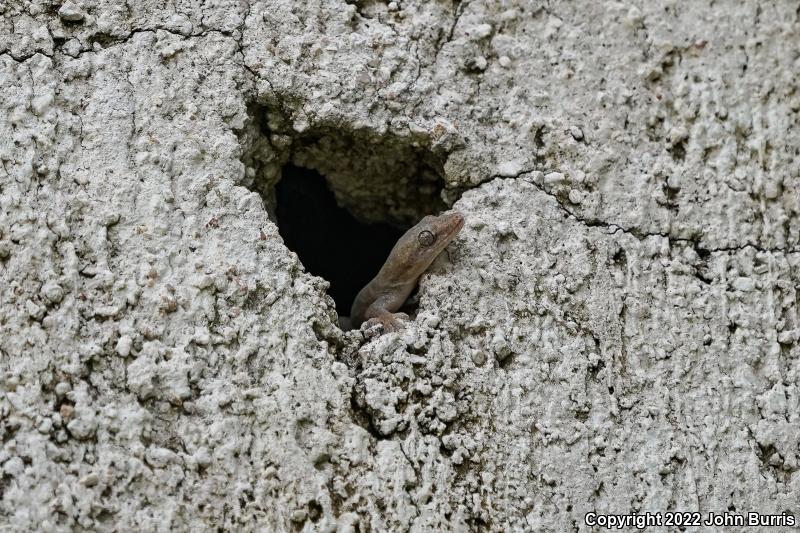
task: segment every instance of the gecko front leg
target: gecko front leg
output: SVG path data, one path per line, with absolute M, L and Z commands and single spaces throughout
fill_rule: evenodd
M 381 326 L 381 332 L 392 332 L 405 328 L 406 322 L 410 321 L 410 317 L 405 313 L 392 311 L 401 307 L 407 296 L 404 292 L 387 291 L 376 299 L 367 309 L 365 313 L 366 319 L 362 328 L 366 327 L 369 331 L 377 326 Z
M 386 312 L 378 316 L 373 317 L 364 322 L 361 329 L 371 330 L 376 327 L 380 327 L 382 332 L 391 332 L 398 331 L 405 328 L 408 321 L 410 321 L 410 317 L 405 313 L 392 313 Z
M 428 216 L 404 234 L 395 245 L 378 273 L 357 295 L 351 308 L 350 320 L 352 328 L 358 328 L 364 324 L 370 329 L 381 326 L 382 332 L 396 331 L 403 328 L 409 319 L 408 315 L 397 312 L 415 288 L 419 278 L 435 259 L 456 236 L 464 225 L 464 216 L 457 212 L 450 212 L 437 216 Z

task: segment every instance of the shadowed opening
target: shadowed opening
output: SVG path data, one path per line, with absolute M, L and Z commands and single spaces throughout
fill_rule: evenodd
M 316 171 L 288 164 L 283 168 L 282 177 L 276 186 L 276 216 L 280 233 L 287 247 L 296 253 L 308 272 L 325 279 L 331 284 L 328 292 L 335 302 L 338 315 L 349 316 L 352 302 L 359 290 L 371 280 L 379 270 L 394 244 L 404 233 L 405 229 L 383 223 L 364 223 L 359 221 L 345 209 L 338 206 L 334 196 L 324 177 Z
M 349 316 L 352 302 L 358 292 L 377 274 L 395 243 L 405 232 L 425 215 L 439 213 L 458 198 L 459 191 L 445 188 L 443 176 L 444 153 L 435 153 L 428 148 L 431 141 L 428 132 L 410 132 L 400 136 L 377 132 L 340 123 L 321 122 L 299 131 L 292 113 L 283 109 L 279 101 L 278 105 L 253 105 L 250 109 L 251 118 L 239 133 L 244 171 L 242 184 L 260 194 L 270 217 L 276 223 L 287 247 L 296 253 L 307 271 L 328 281 L 330 285 L 328 292 L 334 301 L 339 315 Z M 413 311 L 413 304 L 404 310 Z

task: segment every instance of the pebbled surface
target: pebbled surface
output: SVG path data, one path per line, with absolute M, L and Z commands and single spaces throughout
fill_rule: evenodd
M 796 2 L 572 2 L 406 1 L 139 2 L 0 0 L 0 525 L 14 531 L 142 530 L 411 531 L 588 531 L 583 514 L 667 511 L 796 512 L 800 491 L 799 371 L 800 349 L 800 92 L 797 81 L 800 17 Z M 364 220 L 406 221 L 454 200 L 468 226 L 422 279 L 417 320 L 403 331 L 374 338 L 339 331 L 324 280 L 308 275 L 277 234 L 271 189 L 289 159 L 324 172 L 340 202 Z

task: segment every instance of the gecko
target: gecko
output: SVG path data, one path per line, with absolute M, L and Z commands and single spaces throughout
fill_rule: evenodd
M 403 321 L 410 318 L 404 313 L 397 313 L 417 284 L 420 277 L 436 258 L 458 234 L 464 225 L 464 216 L 456 211 L 449 211 L 436 216 L 428 215 L 404 234 L 393 247 L 387 259 L 376 276 L 358 293 L 351 308 L 350 325 L 354 328 L 358 328 L 365 322 L 368 326 L 380 323 L 385 331 L 394 331 L 403 327 Z

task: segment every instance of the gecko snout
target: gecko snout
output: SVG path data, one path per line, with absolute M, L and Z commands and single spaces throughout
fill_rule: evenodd
M 457 211 L 453 211 L 448 218 L 450 218 L 449 223 L 450 227 L 448 232 L 450 235 L 454 235 L 458 233 L 463 227 L 465 223 L 465 218 L 462 213 Z
M 465 218 L 463 214 L 459 212 L 454 212 L 454 217 L 457 222 L 457 226 L 459 230 L 460 229 L 462 228 L 465 222 Z

